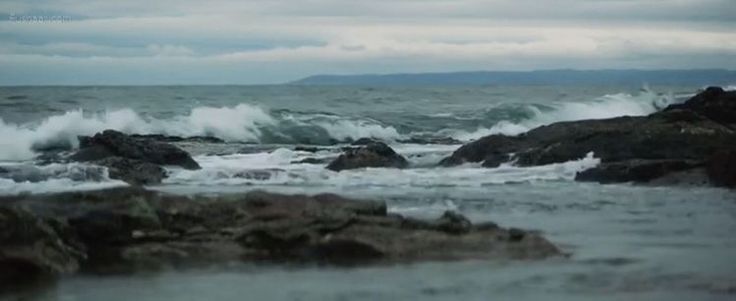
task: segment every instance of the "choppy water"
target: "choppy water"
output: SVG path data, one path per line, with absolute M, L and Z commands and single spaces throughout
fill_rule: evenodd
M 0 167 L 21 169 L 14 179 L 0 178 L 0 194 L 34 193 L 119 186 L 125 183 L 108 179 L 103 170 L 82 164 L 40 165 L 33 159 L 40 149 L 74 144 L 77 135 L 113 128 L 131 133 L 161 133 L 173 135 L 211 135 L 227 140 L 227 144 L 182 144 L 204 168 L 193 172 L 170 167 L 170 177 L 154 189 L 175 193 L 230 193 L 261 189 L 285 193 L 335 192 L 351 197 L 386 200 L 393 212 L 431 218 L 448 209 L 458 210 L 476 221 L 492 220 L 504 226 L 538 229 L 572 256 L 568 258 L 534 262 L 478 262 L 436 263 L 348 268 L 237 265 L 139 275 L 69 277 L 50 287 L 33 291 L 27 298 L 46 300 L 389 300 L 589 300 L 593 299 L 686 300 L 703 299 L 732 300 L 736 293 L 736 199 L 735 192 L 712 188 L 673 188 L 573 183 L 574 172 L 597 165 L 595 154 L 566 163 L 526 168 L 505 165 L 491 170 L 470 164 L 451 168 L 438 168 L 433 165 L 460 145 L 407 141 L 412 138 L 451 138 L 466 142 L 489 133 L 519 134 L 533 127 L 557 121 L 648 114 L 669 103 L 681 101 L 701 87 L 653 87 L 585 86 L 398 88 L 262 86 L 264 87 L 32 87 L 0 88 Z M 338 154 L 340 145 L 364 136 L 386 139 L 413 164 L 406 170 L 374 168 L 337 173 L 325 170 L 323 164 L 294 163 L 306 158 L 329 158 Z M 315 153 L 294 150 L 295 145 L 315 144 L 325 148 Z

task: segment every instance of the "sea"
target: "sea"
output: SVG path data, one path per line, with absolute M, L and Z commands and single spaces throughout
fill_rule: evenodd
M 445 300 L 736 300 L 736 191 L 705 187 L 661 187 L 629 184 L 607 185 L 574 182 L 575 173 L 600 164 L 594 153 L 569 162 L 533 167 L 519 167 L 507 163 L 493 169 L 470 163 L 454 167 L 437 167 L 437 163 L 464 143 L 492 134 L 518 135 L 536 127 L 562 121 L 646 115 L 694 95 L 704 86 L 589 85 L 567 85 L 487 86 L 311 86 L 289 85 L 245 86 L 62 86 L 0 87 L 0 170 L 13 171 L 0 174 L 0 195 L 35 194 L 126 186 L 123 182 L 108 178 L 106 169 L 84 164 L 55 162 L 43 154 L 70 151 L 78 146 L 77 137 L 111 129 L 133 134 L 216 137 L 226 142 L 188 141 L 176 144 L 191 153 L 202 169 L 196 171 L 167 166 L 168 179 L 147 188 L 168 193 L 218 195 L 260 190 L 292 194 L 334 193 L 358 199 L 386 201 L 391 212 L 424 218 L 436 218 L 448 209 L 460 212 L 476 222 L 493 221 L 503 226 L 538 230 L 570 256 L 537 261 L 483 261 L 431 262 L 345 267 L 239 263 L 138 274 L 65 276 L 55 283 L 6 297 L 31 300 Z M 411 163 L 408 169 L 369 168 L 335 172 L 324 168 L 350 142 L 366 137 L 384 140 Z

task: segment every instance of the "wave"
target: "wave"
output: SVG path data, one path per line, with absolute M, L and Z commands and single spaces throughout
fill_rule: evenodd
M 488 128 L 481 127 L 473 131 L 466 131 L 462 130 L 449 133 L 452 137 L 461 141 L 471 141 L 492 134 L 518 135 L 540 126 L 557 122 L 590 119 L 602 119 L 623 116 L 642 116 L 650 114 L 662 109 L 668 105 L 676 102 L 680 99 L 670 94 L 658 94 L 649 90 L 644 90 L 640 93 L 635 95 L 622 93 L 603 96 L 590 102 L 570 102 L 550 103 L 542 105 L 525 105 L 518 114 L 530 116 L 518 122 L 503 120 Z
M 36 151 L 52 148 L 70 149 L 78 145 L 77 137 L 81 135 L 91 135 L 106 129 L 113 129 L 132 134 L 160 134 L 178 136 L 211 136 L 234 142 L 328 144 L 354 140 L 364 137 L 369 137 L 387 140 L 394 140 L 401 137 L 394 127 L 382 125 L 376 120 L 314 114 L 271 113 L 257 106 L 245 104 L 240 104 L 233 107 L 196 107 L 187 114 L 161 119 L 143 117 L 131 109 L 126 109 L 96 113 L 92 113 L 81 110 L 68 111 L 63 114 L 49 117 L 39 122 L 18 125 L 6 123 L 0 118 L 0 137 L 8 137 L 0 141 L 0 161 L 10 161 L 27 160 L 34 158 Z
M 483 111 L 461 113 L 455 112 L 444 112 L 415 119 L 410 113 L 401 120 L 394 119 L 392 125 L 364 116 L 344 116 L 321 112 L 302 112 L 286 110 L 269 110 L 252 104 L 240 104 L 229 107 L 197 107 L 183 114 L 157 118 L 141 114 L 131 109 L 125 109 L 95 113 L 78 110 L 73 110 L 35 122 L 20 124 L 9 124 L 0 119 L 0 137 L 10 137 L 0 140 L 0 161 L 16 161 L 33 159 L 38 150 L 57 149 L 70 149 L 77 146 L 77 136 L 94 134 L 106 129 L 113 129 L 132 134 L 160 134 L 176 136 L 213 136 L 230 142 L 328 145 L 352 141 L 364 137 L 376 138 L 391 142 L 400 141 L 430 141 L 434 138 L 452 138 L 462 142 L 474 140 L 486 135 L 495 134 L 517 135 L 539 126 L 561 121 L 608 118 L 626 115 L 635 116 L 650 114 L 679 99 L 675 96 L 658 94 L 645 90 L 636 95 L 626 94 L 607 95 L 587 102 L 511 103 L 497 104 Z

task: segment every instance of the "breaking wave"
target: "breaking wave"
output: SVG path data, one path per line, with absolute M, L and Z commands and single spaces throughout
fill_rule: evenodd
M 678 98 L 672 95 L 661 95 L 648 90 L 644 90 L 640 93 L 635 95 L 622 93 L 603 96 L 590 102 L 566 102 L 550 103 L 542 105 L 527 105 L 520 108 L 518 114 L 529 117 L 519 121 L 503 120 L 488 128 L 479 128 L 473 131 L 456 131 L 450 136 L 461 141 L 469 141 L 493 134 L 518 135 L 540 126 L 557 122 L 590 119 L 602 119 L 623 116 L 642 116 L 650 114 L 662 109 L 668 105 L 677 102 Z
M 56 148 L 66 149 L 76 147 L 78 143 L 77 136 L 84 135 L 91 135 L 106 129 L 113 129 L 132 134 L 159 134 L 188 137 L 193 136 L 211 136 L 234 142 L 329 144 L 342 141 L 349 141 L 364 137 L 370 137 L 388 140 L 395 140 L 401 136 L 392 126 L 385 126 L 376 121 L 368 119 L 357 119 L 326 115 L 299 115 L 291 113 L 269 112 L 259 107 L 246 104 L 240 104 L 233 107 L 198 107 L 191 110 L 189 114 L 163 119 L 147 118 L 130 109 L 126 109 L 97 113 L 92 113 L 81 110 L 69 111 L 63 114 L 49 117 L 39 122 L 23 124 L 9 124 L 0 119 L 0 146 L 0 160 L 28 160 L 34 157 L 37 150 Z
M 211 136 L 232 142 L 283 144 L 304 144 L 327 145 L 351 141 L 365 137 L 377 138 L 388 141 L 417 138 L 453 138 L 463 142 L 477 139 L 488 134 L 517 135 L 539 126 L 561 121 L 607 118 L 626 115 L 637 116 L 649 114 L 677 100 L 676 96 L 659 94 L 645 90 L 638 94 L 619 94 L 607 95 L 588 102 L 551 102 L 542 104 L 504 103 L 470 116 L 447 112 L 430 116 L 430 132 L 426 130 L 428 124 L 414 125 L 410 122 L 387 123 L 367 117 L 342 116 L 323 112 L 302 112 L 286 110 L 268 110 L 255 105 L 244 104 L 228 107 L 197 107 L 184 114 L 155 118 L 129 109 L 125 109 L 96 113 L 79 110 L 73 110 L 38 121 L 21 124 L 11 124 L 0 120 L 0 155 L 0 161 L 32 160 L 38 150 L 75 148 L 78 135 L 91 135 L 106 129 L 113 129 L 132 134 L 160 134 L 186 137 L 193 136 Z M 453 123 L 447 123 L 448 118 L 454 119 Z

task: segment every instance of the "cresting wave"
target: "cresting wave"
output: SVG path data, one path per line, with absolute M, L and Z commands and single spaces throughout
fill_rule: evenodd
M 35 151 L 51 148 L 72 148 L 77 146 L 77 135 L 91 135 L 106 129 L 113 129 L 132 134 L 161 134 L 186 137 L 193 136 L 211 136 L 234 142 L 327 144 L 366 137 L 371 137 L 392 140 L 398 139 L 401 135 L 392 127 L 382 125 L 370 119 L 353 119 L 327 115 L 299 115 L 291 113 L 270 113 L 259 107 L 246 104 L 240 104 L 233 107 L 196 107 L 188 114 L 165 119 L 145 118 L 129 108 L 101 113 L 91 113 L 80 110 L 69 111 L 63 114 L 49 117 L 41 121 L 18 125 L 5 123 L 1 118 L 0 121 L 0 148 L 0 161 L 15 161 L 32 159 L 35 155 Z
M 622 93 L 603 96 L 589 102 L 568 102 L 548 103 L 541 105 L 528 105 L 523 108 L 527 116 L 532 116 L 519 122 L 501 121 L 489 128 L 479 128 L 474 131 L 455 131 L 452 136 L 461 141 L 469 141 L 493 134 L 516 135 L 523 133 L 540 126 L 557 122 L 590 119 L 602 119 L 623 116 L 642 116 L 650 114 L 662 109 L 668 105 L 684 100 L 670 94 L 659 94 L 644 88 L 639 94 L 633 94 Z
M 636 95 L 626 94 L 607 95 L 588 102 L 554 102 L 539 104 L 526 104 L 492 108 L 484 115 L 465 118 L 469 125 L 458 128 L 446 128 L 445 123 L 436 120 L 429 126 L 437 129 L 432 133 L 404 126 L 402 133 L 393 126 L 368 117 L 354 117 L 340 116 L 328 113 L 311 113 L 282 110 L 270 111 L 254 105 L 242 104 L 231 107 L 196 107 L 187 114 L 158 119 L 139 114 L 131 109 L 126 109 L 96 113 L 74 110 L 39 121 L 22 124 L 9 124 L 0 119 L 0 145 L 0 161 L 15 161 L 32 159 L 36 155 L 36 151 L 51 148 L 71 148 L 76 146 L 78 135 L 90 135 L 106 129 L 113 129 L 132 134 L 161 134 L 177 136 L 212 136 L 234 142 L 289 144 L 311 144 L 324 145 L 350 141 L 364 137 L 369 137 L 392 141 L 420 137 L 452 138 L 465 142 L 491 134 L 517 135 L 535 127 L 561 121 L 607 118 L 626 115 L 637 116 L 649 114 L 675 101 L 677 97 L 659 94 L 646 90 Z M 446 118 L 453 113 L 444 113 L 436 118 Z M 489 124 L 491 127 L 477 127 L 476 124 Z M 514 120 L 503 119 L 507 116 L 517 116 Z

